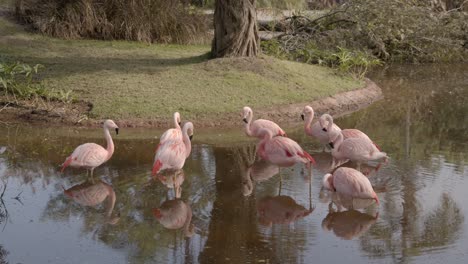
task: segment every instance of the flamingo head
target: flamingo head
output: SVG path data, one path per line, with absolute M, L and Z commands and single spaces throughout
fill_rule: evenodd
M 306 118 L 309 119 L 312 117 L 313 120 L 314 112 L 313 108 L 309 106 L 305 106 L 301 114 L 301 116 L 302 120 L 306 120 Z
M 243 109 L 243 121 L 246 125 L 247 124 L 249 123 L 249 119 L 252 115 L 252 109 L 250 107 L 246 106 Z
M 179 112 L 175 112 L 174 115 L 174 119 L 176 123 L 180 126 L 181 124 L 181 119 L 180 114 Z
M 112 120 L 109 119 L 105 121 L 103 126 L 105 127 L 103 128 L 111 129 L 115 129 L 117 135 L 118 135 L 119 129 L 119 127 L 115 124 L 116 123 Z
M 332 181 L 332 174 L 328 173 L 324 175 L 322 182 L 323 186 L 327 189 L 333 191 L 334 189 Z

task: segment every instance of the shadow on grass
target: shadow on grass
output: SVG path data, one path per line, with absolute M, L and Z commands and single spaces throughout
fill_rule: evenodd
M 200 54 L 202 55 L 178 58 L 136 58 L 88 57 L 66 57 L 44 58 L 32 56 L 17 57 L 5 56 L 0 56 L 1 59 L 8 61 L 18 61 L 30 64 L 41 64 L 45 66 L 45 72 L 47 72 L 47 77 L 59 77 L 77 73 L 84 74 L 89 73 L 93 73 L 101 71 L 108 71 L 124 73 L 149 73 L 151 74 L 168 70 L 169 68 L 205 62 L 210 58 L 210 53 Z

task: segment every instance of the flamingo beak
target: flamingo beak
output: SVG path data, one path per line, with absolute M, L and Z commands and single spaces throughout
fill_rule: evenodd
M 153 208 L 153 213 L 156 218 L 159 219 L 162 217 L 161 210 L 159 208 L 155 208 L 154 210 Z
M 327 132 L 327 129 L 326 128 L 322 128 L 322 131 Z
M 333 149 L 334 147 L 334 143 L 333 142 L 329 142 L 329 146 Z
M 193 137 L 193 135 L 189 136 L 190 141 L 192 141 Z
M 248 122 L 246 118 L 243 118 L 243 122 L 247 124 Z
M 301 114 L 301 117 L 304 122 L 305 118 L 304 114 Z
M 116 133 L 118 136 L 119 132 L 119 128 L 115 128 Z
M 181 122 L 178 122 L 179 126 L 181 125 Z

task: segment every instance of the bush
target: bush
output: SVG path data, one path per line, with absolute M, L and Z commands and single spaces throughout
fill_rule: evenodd
M 293 16 L 286 21 L 287 32 L 278 40 L 284 51 L 292 55 L 308 52 L 303 50 L 312 47 L 317 50 L 339 52 L 338 47 L 375 57 L 383 61 L 400 62 L 439 62 L 462 61 L 468 59 L 468 14 L 460 11 L 448 12 L 436 12 L 428 5 L 415 4 L 411 1 L 401 0 L 376 0 L 372 1 L 358 0 L 349 0 L 344 5 L 334 8 L 326 15 L 318 19 L 311 19 L 305 16 Z
M 67 91 L 61 90 L 57 92 L 47 89 L 41 82 L 35 81 L 34 76 L 38 74 L 39 69 L 43 68 L 43 66 L 39 64 L 32 66 L 18 62 L 12 63 L 6 63 L 0 62 L 0 91 L 10 101 L 10 97 L 13 97 L 13 101 L 17 102 L 18 99 L 33 99 L 31 98 L 49 99 L 61 101 L 65 103 L 69 103 L 72 101 L 71 90 Z
M 48 35 L 67 39 L 88 38 L 111 40 L 117 39 L 150 42 L 167 43 L 179 43 L 183 44 L 204 42 L 206 38 L 208 25 L 205 17 L 200 14 L 194 9 L 178 0 L 135 0 L 131 1 L 125 0 L 16 0 L 18 8 L 16 14 L 19 18 L 29 23 L 37 30 Z

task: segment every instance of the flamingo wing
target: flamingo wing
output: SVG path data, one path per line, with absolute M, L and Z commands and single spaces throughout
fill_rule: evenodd
M 378 151 L 373 144 L 369 141 L 364 139 L 358 138 L 350 138 L 342 142 L 338 150 L 343 156 L 345 158 L 355 161 L 365 161 L 369 159 L 374 151 Z
M 94 143 L 86 143 L 77 147 L 69 158 L 72 158 L 69 165 L 73 167 L 96 167 L 104 163 L 107 159 L 108 153 L 106 149 L 99 145 Z
M 371 184 L 367 177 L 366 178 L 363 174 L 356 170 L 351 168 L 341 167 L 334 172 L 333 177 L 333 183 L 335 188 L 339 193 L 350 196 L 354 198 L 375 199 L 375 194 Z
M 170 141 L 161 145 L 158 150 L 156 154 L 154 162 L 154 166 L 160 166 L 156 173 L 161 170 L 170 169 L 181 169 L 185 162 L 186 156 L 185 145 L 180 141 Z
M 160 144 L 163 144 L 168 141 L 172 140 L 178 140 L 176 141 L 182 140 L 182 133 L 181 129 L 173 128 L 167 130 L 161 135 L 160 140 Z
M 254 121 L 253 121 L 251 125 L 251 129 L 255 137 L 262 137 L 259 134 L 261 128 L 267 129 L 271 131 L 274 137 L 275 136 L 286 136 L 286 134 L 283 129 L 282 130 L 280 126 L 275 123 L 269 120 L 262 119 L 258 119 Z

